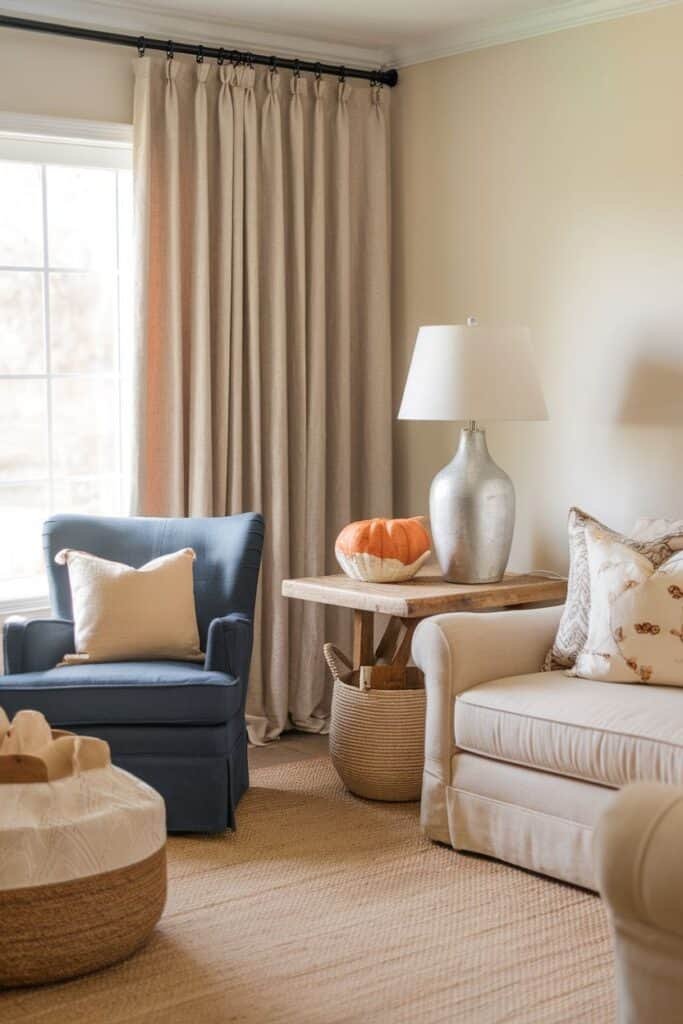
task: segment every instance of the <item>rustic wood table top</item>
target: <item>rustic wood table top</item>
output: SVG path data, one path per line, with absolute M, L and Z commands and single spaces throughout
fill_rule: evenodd
M 341 574 L 316 577 L 284 580 L 281 593 L 286 597 L 404 618 L 422 618 L 440 613 L 500 608 L 539 602 L 559 602 L 565 600 L 567 584 L 565 579 L 532 574 L 507 574 L 501 582 L 489 584 L 457 584 L 445 582 L 439 575 L 420 574 L 407 583 L 370 583 L 354 580 Z

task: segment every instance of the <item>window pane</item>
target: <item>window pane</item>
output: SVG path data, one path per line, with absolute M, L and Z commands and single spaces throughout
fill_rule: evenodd
M 40 272 L 26 272 L 0 271 L 0 374 L 15 373 L 43 373 L 44 369 L 43 309 L 42 276 Z
M 81 513 L 113 515 L 119 514 L 121 510 L 120 489 L 120 478 L 112 476 L 88 480 L 60 480 L 55 482 L 53 503 L 55 512 L 77 512 Z
M 132 173 L 121 170 L 28 162 L 42 157 L 32 153 L 22 162 L 0 159 L 0 269 L 0 318 L 0 601 L 45 595 L 47 589 L 41 549 L 41 524 L 52 511 L 118 515 L 125 508 L 121 444 L 121 408 L 129 418 L 128 379 L 131 365 L 132 279 Z M 127 386 L 122 389 L 119 376 L 123 368 Z
M 55 476 L 99 475 L 118 471 L 119 410 L 118 405 L 118 385 L 116 380 L 56 378 L 52 382 L 53 420 L 53 464 Z
M 44 380 L 32 380 L 10 379 L 0 381 L 0 480 L 22 481 L 48 478 L 47 418 L 47 386 Z
M 49 276 L 51 354 L 51 368 L 54 373 L 91 372 L 101 370 L 114 370 L 116 361 L 116 339 L 117 321 L 115 307 L 115 292 L 116 280 L 113 273 L 107 274 L 56 273 L 52 271 Z
M 100 266 L 114 266 L 116 262 L 116 172 L 105 169 L 55 166 L 47 166 L 46 171 L 49 263 L 51 267 L 88 269 Z
M 0 265 L 27 266 L 43 266 L 42 196 L 41 166 L 11 161 L 0 161 Z
M 132 171 L 118 171 L 118 178 L 119 256 L 119 265 L 122 270 L 130 269 L 133 265 L 133 246 L 134 240 L 133 217 L 133 184 Z
M 12 596 L 29 596 L 45 592 L 47 588 L 43 574 L 42 537 L 42 524 L 47 515 L 48 499 L 47 485 L 0 486 L 0 600 Z M 8 583 L 21 579 L 21 586 L 12 586 L 10 595 Z

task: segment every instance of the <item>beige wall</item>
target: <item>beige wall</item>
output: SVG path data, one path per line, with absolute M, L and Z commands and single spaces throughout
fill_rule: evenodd
M 133 85 L 132 62 L 135 58 L 135 51 L 124 48 L 0 28 L 0 111 L 128 123 L 132 122 Z
M 470 312 L 487 322 L 527 322 L 532 328 L 552 421 L 489 428 L 490 448 L 518 486 L 518 519 L 512 565 L 562 567 L 565 562 L 564 522 L 568 505 L 577 503 L 625 529 L 641 511 L 683 515 L 683 64 L 683 4 L 652 12 L 409 68 L 392 96 L 395 114 L 395 377 L 396 407 L 417 325 L 432 322 L 461 322 Z M 132 118 L 131 50 L 0 29 L 0 110 L 123 122 Z M 457 425 L 402 423 L 396 425 L 397 512 L 425 512 L 430 477 L 451 457 Z
M 489 323 L 527 323 L 531 326 L 551 417 L 550 423 L 493 425 L 488 432 L 491 452 L 511 475 L 517 487 L 518 517 L 511 566 L 562 568 L 566 563 L 565 519 L 573 502 L 624 529 L 642 512 L 683 513 L 683 5 L 407 68 L 395 93 L 395 393 L 397 406 L 416 329 L 420 323 L 461 322 L 470 313 Z M 408 514 L 426 510 L 429 479 L 452 455 L 457 429 L 456 424 L 396 424 L 397 512 Z

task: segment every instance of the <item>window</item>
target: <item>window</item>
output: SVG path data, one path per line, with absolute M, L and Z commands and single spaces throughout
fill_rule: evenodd
M 126 386 L 131 336 L 132 192 L 130 145 L 36 137 L 0 131 L 0 605 L 24 602 L 47 593 L 41 546 L 41 523 L 51 512 L 122 513 L 127 510 L 124 432 L 129 420 Z

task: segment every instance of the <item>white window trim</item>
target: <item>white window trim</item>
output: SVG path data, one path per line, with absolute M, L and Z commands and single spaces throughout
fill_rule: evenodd
M 125 170 L 132 168 L 133 125 L 127 124 L 52 117 L 0 111 L 0 159 L 14 159 L 25 162 L 89 165 Z M 0 625 L 12 615 L 21 615 L 29 618 L 48 617 L 51 613 L 47 591 L 26 597 L 0 600 Z M 46 161 L 46 143 L 50 148 L 50 159 Z
M 130 169 L 132 165 L 132 153 L 133 131 L 132 125 L 126 124 L 46 117 L 0 111 L 0 159 L 15 159 L 27 162 L 46 162 L 46 148 L 52 152 L 49 162 L 109 167 L 119 169 Z M 73 146 L 78 146 L 77 156 Z
M 133 139 L 133 124 L 125 123 L 74 119 L 0 111 L 0 132 L 61 140 L 67 139 L 77 142 L 89 142 L 111 146 L 131 147 Z
M 7 619 L 15 615 L 30 618 L 37 618 L 50 617 L 51 614 L 48 593 L 32 597 L 20 599 L 9 599 L 4 601 L 0 601 L 0 622 L 3 622 Z

